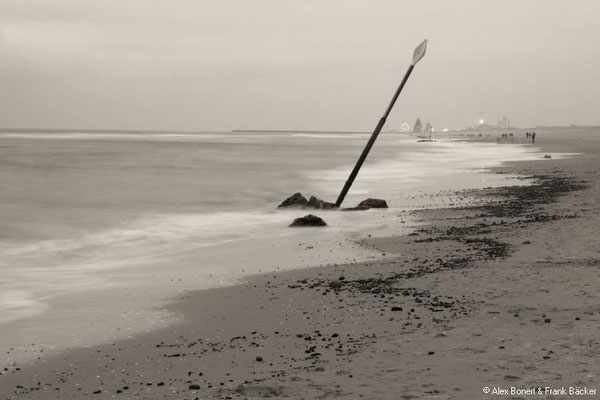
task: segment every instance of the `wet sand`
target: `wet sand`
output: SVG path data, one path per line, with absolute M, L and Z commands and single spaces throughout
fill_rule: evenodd
M 546 133 L 537 129 L 537 144 L 549 152 L 583 153 L 574 158 L 512 163 L 494 173 L 515 173 L 535 178 L 535 185 L 463 192 L 461 196 L 472 199 L 474 206 L 414 212 L 423 224 L 411 235 L 369 239 L 361 243 L 386 255 L 382 260 L 342 265 L 335 265 L 257 276 L 238 286 L 185 293 L 171 307 L 186 318 L 177 325 L 108 345 L 70 350 L 28 366 L 8 368 L 0 377 L 0 399 L 134 398 L 147 399 L 175 398 L 179 399 L 276 398 L 311 399 L 427 399 L 528 398 L 524 395 L 506 396 L 483 395 L 483 388 L 576 387 L 598 389 L 600 311 L 598 238 L 599 206 L 600 129 L 595 132 Z M 544 395 L 535 398 L 573 398 Z

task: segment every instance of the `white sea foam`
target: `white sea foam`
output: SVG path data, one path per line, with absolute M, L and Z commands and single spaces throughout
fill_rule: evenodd
M 32 291 L 20 289 L 8 289 L 6 290 L 0 291 L 0 324 L 3 323 L 36 315 L 48 309 L 48 306 L 45 302 L 35 299 Z
M 246 238 L 271 227 L 280 227 L 287 217 L 280 214 L 255 211 L 257 212 L 220 212 L 209 214 L 161 214 L 145 216 L 127 224 L 97 232 L 84 233 L 75 237 L 38 241 L 9 246 L 5 245 L 0 251 L 0 265 L 10 267 L 11 261 L 24 260 L 35 258 L 45 259 L 57 255 L 96 249 L 104 250 L 108 247 L 114 246 L 120 249 L 130 249 L 133 255 L 144 245 L 151 245 L 156 250 L 180 246 L 182 241 L 193 241 L 193 246 L 197 247 L 210 245 L 238 238 Z
M 358 201 L 360 197 L 374 192 L 381 196 L 395 197 L 400 194 L 406 195 L 419 191 L 435 192 L 444 189 L 474 188 L 502 184 L 502 182 L 493 181 L 493 177 L 483 173 L 491 168 L 496 167 L 507 161 L 540 159 L 540 155 L 535 148 L 521 145 L 499 145 L 487 143 L 471 143 L 447 141 L 416 143 L 407 143 L 411 151 L 397 150 L 395 157 L 389 157 L 385 159 L 366 163 L 361 170 L 349 195 L 349 202 Z M 336 195 L 338 189 L 333 183 L 342 182 L 347 178 L 351 165 L 331 169 L 320 174 L 318 181 L 314 181 L 314 191 L 332 196 Z M 511 183 L 520 184 L 514 181 Z

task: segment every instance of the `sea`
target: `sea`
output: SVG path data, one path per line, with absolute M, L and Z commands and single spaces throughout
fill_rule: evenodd
M 244 279 L 249 274 L 379 257 L 374 251 L 356 244 L 363 235 L 404 234 L 419 223 L 410 216 L 411 209 L 460 205 L 461 197 L 454 195 L 455 190 L 528 183 L 522 179 L 489 171 L 505 162 L 544 158 L 532 144 L 440 139 L 433 142 L 420 142 L 410 134 L 382 133 L 342 205 L 350 207 L 369 197 L 387 199 L 390 209 L 359 212 L 309 211 L 327 220 L 328 228 L 289 229 L 291 221 L 310 212 L 302 210 L 280 210 L 277 204 L 295 192 L 334 202 L 370 134 L 335 132 L 112 132 L 4 131 L 0 133 L 0 345 L 0 364 L 18 363 L 68 347 L 85 346 L 163 327 L 181 318 L 162 306 L 181 291 L 229 285 Z

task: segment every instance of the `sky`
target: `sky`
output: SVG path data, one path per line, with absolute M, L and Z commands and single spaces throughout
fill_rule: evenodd
M 528 127 L 539 125 L 600 125 L 600 22 L 600 2 L 593 0 L 412 0 L 0 0 L 0 128 L 199 130 L 274 129 L 370 131 L 375 127 L 410 63 L 414 48 L 427 37 L 428 52 L 416 67 L 389 118 L 387 128 L 398 129 L 404 121 L 412 126 L 417 116 L 439 129 L 472 126 L 481 118 L 494 123 L 506 114 L 513 126 Z

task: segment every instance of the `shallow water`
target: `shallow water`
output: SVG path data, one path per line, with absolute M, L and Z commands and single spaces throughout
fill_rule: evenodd
M 448 201 L 437 197 L 426 205 L 421 194 L 447 189 L 473 188 L 506 184 L 508 177 L 482 173 L 506 161 L 541 157 L 532 146 L 444 141 L 420 143 L 408 135 L 384 134 L 378 140 L 344 204 L 350 207 L 367 197 L 386 198 L 392 208 L 364 213 L 323 212 L 331 228 L 314 234 L 287 229 L 289 222 L 304 212 L 275 210 L 280 201 L 296 191 L 334 201 L 369 135 L 361 134 L 268 133 L 55 133 L 0 133 L 0 286 L 0 329 L 11 333 L 0 338 L 0 348 L 22 344 L 15 338 L 26 329 L 38 333 L 20 341 L 50 344 L 52 335 L 57 346 L 78 343 L 70 339 L 59 344 L 56 340 L 60 327 L 92 332 L 96 324 L 118 319 L 111 327 L 128 329 L 161 325 L 162 311 L 139 312 L 181 289 L 227 284 L 247 273 L 336 262 L 343 254 L 345 261 L 372 256 L 366 250 L 353 247 L 352 237 L 369 228 L 382 234 L 399 231 L 396 223 L 402 210 Z M 312 240 L 330 244 L 326 251 L 309 256 L 292 249 L 299 242 L 308 243 Z M 278 248 L 277 262 L 269 263 L 264 256 L 270 243 Z M 116 299 L 111 304 L 101 290 L 113 290 Z M 232 255 L 231 244 L 246 250 Z M 152 290 L 147 293 L 128 290 L 134 287 Z M 120 303 L 119 311 L 105 310 Z

